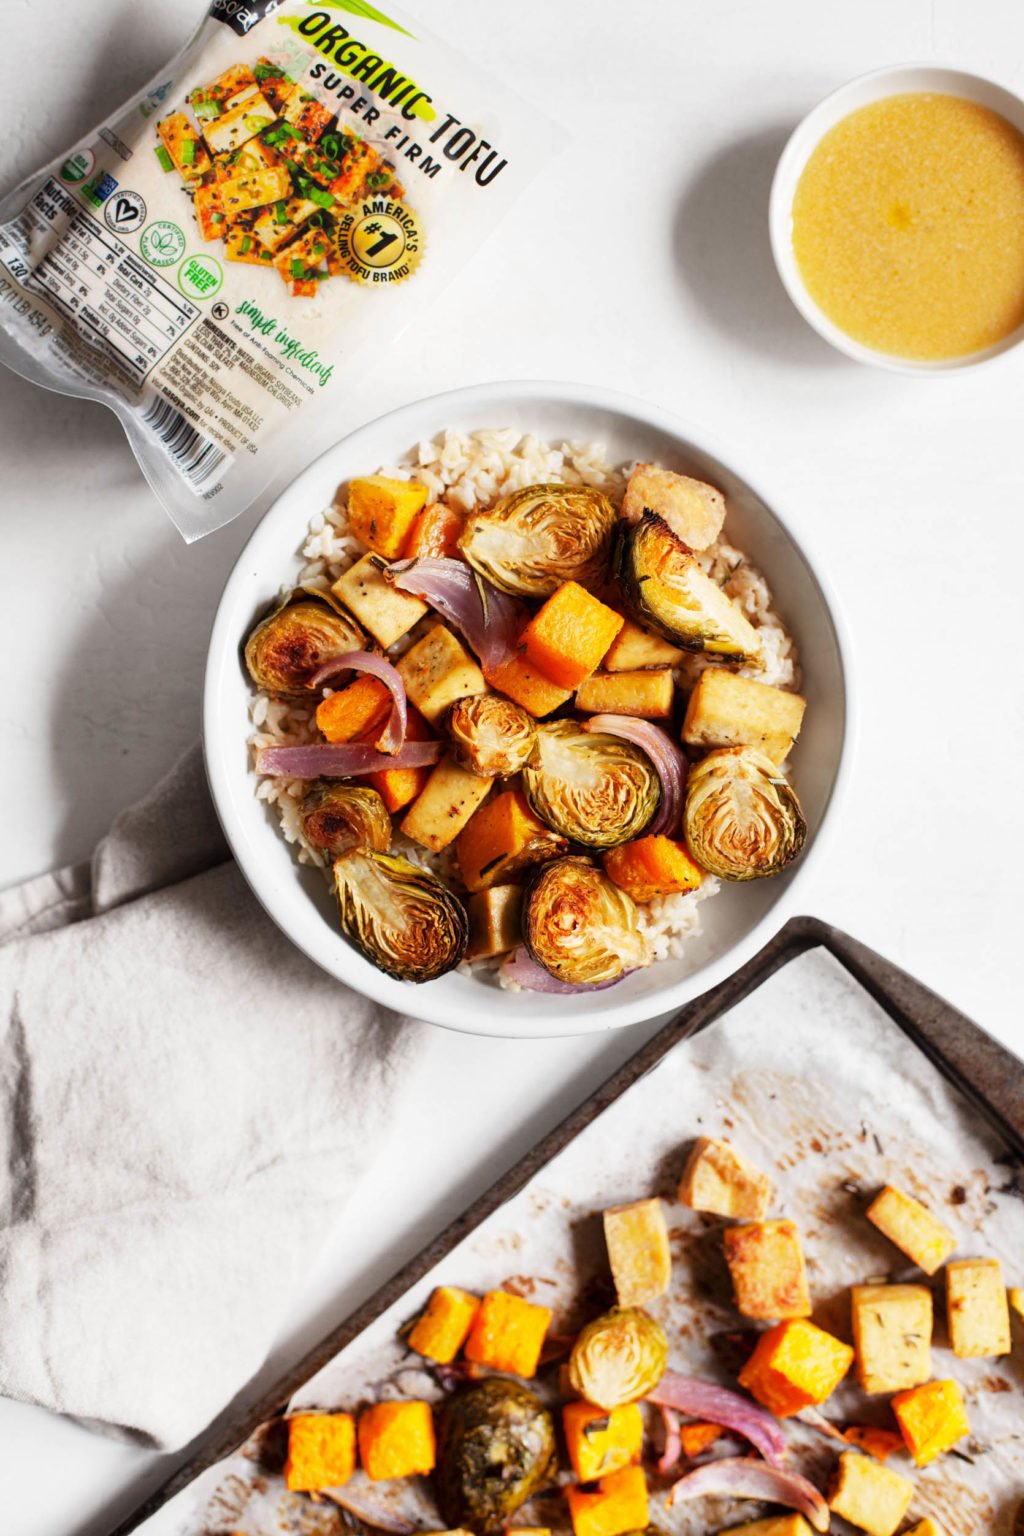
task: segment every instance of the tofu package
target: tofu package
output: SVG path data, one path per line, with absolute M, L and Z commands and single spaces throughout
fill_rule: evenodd
M 199 538 L 240 514 L 271 480 L 307 459 L 314 426 L 359 393 L 361 369 L 386 357 L 401 368 L 395 340 L 434 294 L 451 279 L 561 142 L 561 132 L 389 3 L 387 14 L 361 0 L 216 0 L 184 50 L 123 109 L 0 202 L 0 361 L 50 390 L 97 400 L 115 410 L 153 490 L 187 541 Z

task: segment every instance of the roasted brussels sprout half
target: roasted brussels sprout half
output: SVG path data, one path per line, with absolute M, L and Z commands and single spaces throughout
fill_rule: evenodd
M 488 511 L 470 515 L 459 542 L 462 553 L 471 566 L 501 591 L 525 597 L 547 596 L 569 579 L 588 587 L 606 579 L 617 513 L 608 498 L 592 487 L 554 484 L 528 486 L 508 496 Z
M 255 626 L 246 643 L 244 657 L 250 676 L 257 687 L 282 697 L 303 697 L 308 691 L 311 678 L 327 661 L 344 652 L 365 649 L 366 640 L 362 630 L 329 592 L 299 587 L 285 597 L 275 610 Z
M 656 815 L 661 799 L 661 782 L 653 763 L 638 746 L 607 733 L 584 731 L 576 721 L 564 720 L 538 726 L 533 756 L 523 772 L 523 792 L 537 817 L 570 840 L 591 848 L 610 848 L 640 835 Z
M 806 836 L 806 822 L 794 790 L 777 766 L 763 753 L 755 748 L 741 747 L 714 750 L 689 770 L 684 813 L 685 838 L 695 860 L 706 870 L 726 880 L 739 881 L 778 874 L 798 855 Z
M 586 1400 L 609 1411 L 621 1405 L 638 1400 L 656 1387 L 666 1369 L 668 1357 L 668 1340 L 662 1327 L 642 1309 L 616 1307 L 585 1326 L 576 1339 L 569 1360 L 569 1377 L 572 1387 Z
M 518 773 L 525 765 L 534 749 L 535 723 L 525 710 L 510 700 L 495 694 L 480 694 L 461 698 L 452 705 L 447 721 L 447 727 L 456 760 L 463 766 L 484 777 L 507 777 Z
M 300 817 L 303 833 L 313 847 L 336 856 L 354 848 L 362 848 L 384 853 L 390 848 L 392 830 L 390 817 L 380 793 L 368 786 L 346 784 L 328 780 L 314 782 L 305 796 L 300 807 Z
M 551 1416 L 531 1390 L 508 1378 L 490 1376 L 458 1392 L 446 1402 L 440 1413 L 435 1491 L 439 1512 L 449 1528 L 467 1527 L 482 1533 L 500 1529 L 512 1514 L 553 1476 L 557 1466 L 555 1434 Z
M 735 604 L 703 570 L 693 552 L 658 515 L 646 510 L 636 525 L 621 524 L 616 567 L 624 596 L 636 621 L 653 628 L 669 642 L 687 650 L 726 656 L 736 661 L 756 661 L 763 650 L 758 633 Z
M 433 874 L 402 857 L 365 849 L 351 849 L 333 862 L 334 885 L 341 925 L 346 936 L 381 970 L 398 979 L 419 983 L 432 980 L 452 969 L 463 957 L 468 939 L 468 921 L 463 905 Z
M 593 985 L 617 980 L 628 971 L 647 965 L 651 957 L 647 941 L 637 926 L 637 910 L 632 899 L 588 859 L 571 854 L 543 866 L 531 882 L 525 898 L 523 918 L 524 939 L 531 957 L 554 977 L 570 985 Z

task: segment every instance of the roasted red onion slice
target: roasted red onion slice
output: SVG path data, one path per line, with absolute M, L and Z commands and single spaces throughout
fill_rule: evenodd
M 255 772 L 260 775 L 302 778 L 359 776 L 392 768 L 419 767 L 435 764 L 441 755 L 442 745 L 439 741 L 407 741 L 397 753 L 387 754 L 368 744 L 316 743 L 302 746 L 270 747 L 259 750 L 255 757 Z
M 685 1475 L 673 1484 L 669 1498 L 669 1504 L 710 1496 L 756 1499 L 786 1506 L 804 1515 L 816 1531 L 828 1531 L 830 1522 L 829 1509 L 820 1492 L 806 1479 L 794 1473 L 774 1468 L 755 1458 L 728 1457 L 712 1461 Z
M 652 761 L 661 779 L 662 797 L 658 812 L 647 830 L 648 835 L 661 834 L 672 836 L 679 833 L 688 763 L 681 750 L 663 730 L 649 721 L 616 714 L 598 714 L 583 722 L 583 729 L 618 736 L 640 747 Z
M 413 1536 L 417 1528 L 413 1521 L 379 1508 L 347 1493 L 343 1494 L 330 1490 L 322 1490 L 320 1496 L 354 1516 L 360 1522 L 375 1529 L 391 1533 L 391 1536 Z
M 666 1477 L 678 1463 L 682 1448 L 679 1415 L 671 1408 L 659 1403 L 658 1407 L 664 1426 L 664 1447 L 656 1465 L 656 1471 Z
M 375 677 L 389 689 L 393 701 L 388 723 L 376 744 L 380 751 L 390 754 L 398 753 L 404 743 L 407 725 L 407 701 L 404 683 L 396 668 L 384 658 L 365 651 L 354 651 L 341 654 L 323 665 L 313 675 L 308 686 L 318 689 L 333 677 L 348 671 L 358 671 Z
M 519 605 L 513 598 L 492 586 L 460 560 L 449 558 L 419 558 L 397 562 L 387 568 L 386 577 L 397 589 L 411 593 L 428 603 L 459 630 L 487 669 L 498 667 L 514 653 L 523 620 Z
M 787 1445 L 776 1419 L 764 1409 L 740 1394 L 705 1381 L 667 1370 L 654 1390 L 647 1395 L 647 1400 L 661 1407 L 669 1407 L 689 1417 L 710 1421 L 745 1438 L 774 1466 L 779 1466 L 786 1457 Z
M 591 993 L 616 985 L 632 972 L 628 971 L 610 981 L 579 985 L 571 984 L 561 981 L 532 959 L 525 947 L 519 946 L 503 961 L 500 968 L 503 976 L 513 981 L 526 990 L 553 994 L 572 995 Z

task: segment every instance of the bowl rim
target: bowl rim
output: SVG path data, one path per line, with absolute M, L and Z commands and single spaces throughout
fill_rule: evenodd
M 730 977 L 765 945 L 797 910 L 796 897 L 833 837 L 837 810 L 849 787 L 857 735 L 857 704 L 849 629 L 841 605 L 805 532 L 775 510 L 776 505 L 733 454 L 701 426 L 638 397 L 596 385 L 557 381 L 493 380 L 438 393 L 391 409 L 341 436 L 282 489 L 255 526 L 232 567 L 221 594 L 211 630 L 203 685 L 202 730 L 204 763 L 215 810 L 232 853 L 250 889 L 273 922 L 300 951 L 337 980 L 397 1013 L 462 1033 L 502 1038 L 542 1038 L 589 1034 L 661 1017 L 696 999 Z M 319 952 L 314 925 L 293 924 L 274 910 L 262 866 L 264 857 L 234 816 L 228 753 L 217 752 L 221 668 L 240 654 L 236 620 L 231 612 L 235 590 L 249 578 L 253 552 L 278 522 L 287 523 L 290 503 L 321 476 L 323 462 L 354 437 L 385 427 L 401 442 L 425 435 L 423 425 L 408 426 L 428 411 L 436 417 L 435 433 L 456 418 L 460 408 L 483 406 L 492 398 L 497 409 L 507 405 L 581 406 L 625 416 L 719 460 L 750 490 L 778 525 L 818 589 L 833 635 L 842 687 L 842 729 L 833 781 L 812 841 L 793 867 L 785 889 L 753 926 L 721 956 L 655 994 L 613 1002 L 604 993 L 600 1012 L 566 1012 L 555 995 L 548 1010 L 517 1018 L 437 995 L 429 985 L 412 987 L 367 966 L 365 975 L 344 975 Z
M 803 282 L 792 250 L 792 207 L 796 186 L 808 159 L 828 131 L 857 107 L 908 92 L 940 91 L 993 108 L 1024 133 L 1024 98 L 1010 87 L 990 77 L 941 63 L 913 61 L 882 66 L 852 77 L 819 100 L 796 124 L 782 151 L 774 172 L 769 199 L 769 234 L 774 262 L 780 279 L 796 309 L 824 341 L 853 360 L 906 376 L 942 378 L 964 374 L 1005 357 L 1024 341 L 1024 323 L 989 347 L 953 358 L 931 360 L 906 358 L 867 346 L 847 334 L 820 309 Z M 900 88 L 899 79 L 911 76 L 928 76 L 932 83 Z M 872 94 L 859 100 L 868 89 Z

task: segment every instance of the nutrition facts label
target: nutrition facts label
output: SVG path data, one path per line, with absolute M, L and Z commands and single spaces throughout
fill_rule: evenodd
M 23 287 L 37 293 L 71 318 L 139 385 L 198 315 L 199 310 L 73 199 L 52 177 L 42 186 L 15 222 L 0 226 L 0 260 Z

